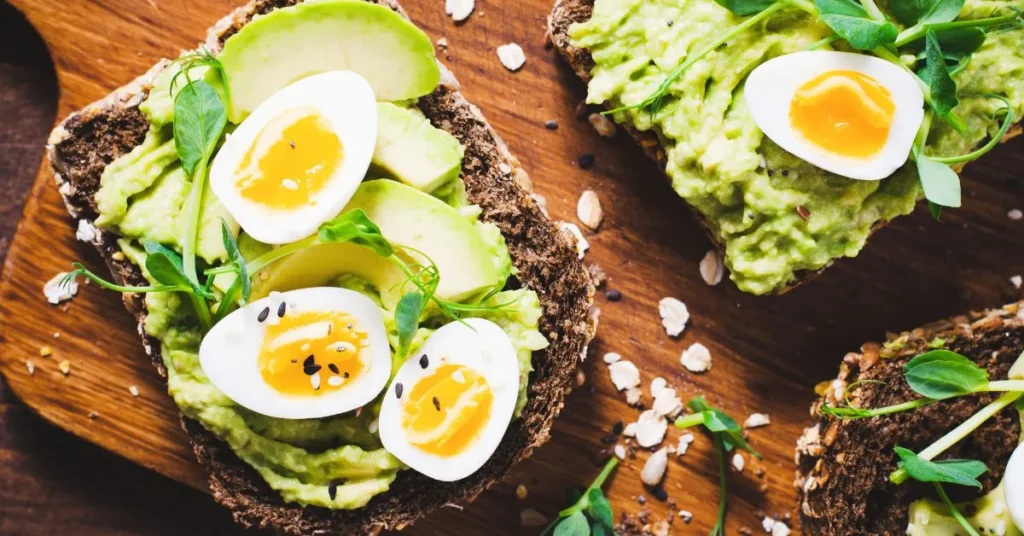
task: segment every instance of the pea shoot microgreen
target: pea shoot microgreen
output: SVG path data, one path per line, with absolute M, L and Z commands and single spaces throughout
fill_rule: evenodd
M 958 133 L 966 133 L 966 122 L 955 113 L 959 98 L 956 77 L 970 62 L 973 53 L 981 47 L 988 33 L 1024 26 L 1020 10 L 1010 8 L 986 18 L 958 20 L 966 0 L 909 0 L 889 3 L 893 18 L 906 29 L 900 31 L 872 0 L 714 0 L 721 6 L 744 20 L 686 58 L 669 72 L 655 90 L 639 102 L 622 105 L 602 113 L 612 114 L 633 110 L 647 110 L 652 118 L 661 111 L 672 88 L 690 67 L 740 34 L 761 23 L 783 8 L 793 7 L 819 18 L 832 30 L 833 34 L 811 45 L 811 50 L 827 46 L 841 38 L 853 48 L 868 52 L 899 66 L 917 77 L 929 109 Z M 930 119 L 929 126 L 922 126 L 921 141 L 911 151 L 932 216 L 938 219 L 943 207 L 959 207 L 961 202 L 959 178 L 948 164 L 966 162 L 978 158 L 998 143 L 1006 132 L 1003 128 L 980 150 L 958 157 L 938 157 L 925 155 L 924 148 L 930 126 Z M 922 64 L 916 71 L 905 64 L 901 56 L 909 55 Z M 1008 128 L 1014 119 L 1010 109 L 1003 124 Z
M 929 461 L 902 447 L 896 445 L 895 450 L 901 461 L 899 465 L 907 474 L 912 479 L 925 483 L 932 483 L 938 495 L 950 514 L 967 533 L 973 536 L 979 536 L 977 531 L 970 524 L 956 506 L 952 502 L 941 484 L 952 484 L 982 489 L 982 484 L 976 479 L 989 470 L 983 462 L 975 460 L 951 459 L 936 461 Z
M 695 426 L 702 426 L 712 434 L 716 457 L 719 468 L 719 478 L 720 482 L 718 515 L 716 524 L 711 532 L 711 536 L 723 536 L 725 532 L 725 522 L 727 510 L 727 478 L 728 472 L 726 454 L 737 448 L 744 450 L 761 460 L 761 455 L 748 444 L 742 434 L 742 429 L 736 421 L 719 409 L 711 407 L 703 396 L 699 396 L 687 403 L 687 408 L 691 410 L 692 414 L 677 418 L 674 424 L 677 428 L 685 429 Z
M 600 473 L 590 485 L 578 495 L 573 505 L 559 512 L 558 518 L 545 528 L 540 536 L 545 536 L 552 533 L 556 536 L 614 536 L 614 523 L 612 509 L 602 490 L 603 485 L 619 462 L 618 458 L 614 456 L 608 460 Z

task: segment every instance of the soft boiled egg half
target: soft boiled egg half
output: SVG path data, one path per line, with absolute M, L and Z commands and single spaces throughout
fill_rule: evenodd
M 391 355 L 382 314 L 374 302 L 358 292 L 335 287 L 319 287 L 272 294 L 236 310 L 215 325 L 202 341 L 199 354 L 201 367 L 214 386 L 242 407 L 267 416 L 291 419 L 319 418 L 351 411 L 372 401 L 386 386 L 391 373 Z
M 1016 449 L 1010 459 L 1003 478 L 1005 489 L 1005 497 L 1007 504 L 1008 510 L 1014 522 L 1020 530 L 1024 531 L 1024 444 L 1020 444 Z
M 229 135 L 213 160 L 209 174 L 211 188 L 248 235 L 261 242 L 272 244 L 284 244 L 309 236 L 324 222 L 338 214 L 350 199 L 366 173 L 372 157 L 377 135 L 377 110 L 373 89 L 361 75 L 347 71 L 331 71 L 303 78 L 278 91 L 259 106 Z
M 820 168 L 848 178 L 864 180 L 879 180 L 889 176 L 907 161 L 924 114 L 923 93 L 916 78 L 898 66 L 879 58 L 863 54 L 826 51 L 807 51 L 780 56 L 762 64 L 750 73 L 744 89 L 746 103 L 757 125 L 771 140 L 790 153 Z
M 519 387 L 519 366 L 515 350 L 507 335 L 498 325 L 485 319 L 471 318 L 445 325 L 433 333 L 417 353 L 411 355 L 399 370 L 383 400 L 379 417 L 379 435 L 385 449 L 411 468 L 435 480 L 450 482 L 467 477 L 480 468 L 496 450 L 512 418 Z

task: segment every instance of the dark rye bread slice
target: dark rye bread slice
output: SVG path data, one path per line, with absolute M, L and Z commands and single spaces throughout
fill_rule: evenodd
M 928 350 L 928 343 L 937 337 L 949 341 L 947 348 L 965 355 L 990 372 L 991 378 L 1006 378 L 1010 368 L 1024 350 L 1024 301 L 996 309 L 957 317 L 931 324 L 900 335 L 890 334 L 889 347 L 871 342 L 844 357 L 838 378 L 819 386 L 819 397 L 810 410 L 816 422 L 805 430 L 797 445 L 796 457 L 801 519 L 804 533 L 819 536 L 904 535 L 908 524 L 908 504 L 924 495 L 932 497 L 930 486 L 912 482 L 898 487 L 887 480 L 898 461 L 893 449 L 896 444 L 915 451 L 922 450 L 997 397 L 993 395 L 960 397 L 908 412 L 859 420 L 839 420 L 819 415 L 821 404 L 841 405 L 847 395 L 855 407 L 877 408 L 918 398 L 903 378 L 903 366 L 909 359 Z M 986 493 L 998 484 L 1022 431 L 1017 410 L 1011 407 L 996 415 L 939 458 L 974 458 L 986 463 L 990 471 L 980 478 Z M 947 486 L 955 501 L 973 499 L 977 493 L 958 486 Z M 884 381 L 880 383 L 861 383 L 848 390 L 853 383 L 867 380 Z M 905 341 L 901 347 L 894 342 Z
M 529 177 L 476 107 L 465 100 L 452 74 L 442 66 L 442 84 L 418 105 L 434 125 L 453 134 L 466 147 L 462 175 L 471 201 L 482 208 L 482 219 L 497 225 L 506 239 L 520 283 L 538 292 L 543 309 L 541 329 L 552 343 L 549 348 L 534 355 L 528 402 L 521 418 L 513 422 L 493 457 L 476 474 L 456 483 L 437 482 L 412 471 L 402 471 L 388 493 L 377 496 L 366 507 L 348 512 L 286 504 L 251 467 L 240 461 L 230 449 L 197 422 L 183 416 L 181 420 L 199 461 L 210 473 L 210 488 L 219 502 L 230 508 L 237 522 L 250 527 L 268 527 L 287 534 L 349 533 L 364 534 L 386 529 L 398 529 L 443 506 L 471 501 L 549 438 L 550 427 L 563 406 L 564 398 L 575 384 L 578 364 L 596 330 L 596 315 L 592 313 L 593 287 L 588 273 L 578 258 L 572 237 L 556 229 L 532 195 Z M 94 198 L 102 171 L 112 161 L 141 143 L 149 124 L 138 108 L 156 75 L 169 64 L 164 60 L 139 78 L 92 105 L 70 115 L 50 136 L 49 155 L 56 182 L 77 225 L 90 225 L 97 215 Z M 205 45 L 213 51 L 255 15 L 297 2 L 293 0 L 255 0 L 231 13 L 211 29 Z M 111 232 L 98 230 L 94 242 L 115 278 L 130 285 L 144 282 L 138 268 L 124 259 Z M 158 342 L 144 333 L 145 305 L 140 295 L 124 295 L 125 304 L 136 318 L 143 344 L 158 372 L 166 379 Z M 376 0 L 402 14 L 400 6 L 392 0 Z
M 588 49 L 574 47 L 569 39 L 568 30 L 573 24 L 585 22 L 591 18 L 595 0 L 557 0 L 548 19 L 548 35 L 553 46 L 558 50 L 574 71 L 585 82 L 590 82 L 594 62 Z M 667 163 L 666 154 L 656 133 L 652 131 L 641 131 L 628 124 L 619 124 L 642 148 L 647 155 L 656 162 L 666 179 L 671 180 L 665 172 Z M 819 270 L 798 272 L 795 279 L 786 286 L 776 291 L 777 294 L 782 294 L 814 278 L 830 266 L 837 259 L 833 259 Z M 699 211 L 691 207 L 690 212 L 704 230 L 719 251 L 724 255 L 725 247 L 718 236 L 713 233 L 709 224 Z M 1003 139 L 1003 142 L 1022 133 L 1022 127 L 1019 123 L 1012 126 Z M 888 221 L 878 221 L 871 230 L 871 234 L 888 224 Z

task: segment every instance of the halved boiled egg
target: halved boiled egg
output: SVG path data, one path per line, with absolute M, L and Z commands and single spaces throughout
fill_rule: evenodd
M 780 56 L 758 66 L 749 76 L 744 91 L 746 103 L 757 125 L 771 140 L 790 153 L 820 168 L 852 179 L 879 180 L 889 176 L 907 161 L 924 114 L 923 93 L 916 78 L 896 65 L 876 57 L 862 54 L 826 51 L 806 51 Z
M 331 71 L 304 78 L 275 93 L 258 107 L 227 138 L 213 160 L 210 170 L 211 188 L 248 235 L 263 243 L 284 244 L 309 236 L 325 221 L 337 215 L 350 199 L 367 172 L 376 143 L 377 111 L 373 89 L 362 76 L 350 71 Z
M 319 287 L 272 294 L 234 311 L 214 326 L 202 341 L 199 354 L 201 367 L 214 386 L 238 404 L 255 412 L 274 417 L 293 419 L 319 418 L 351 411 L 372 401 L 386 386 L 391 373 L 391 355 L 381 310 L 369 298 L 355 291 L 331 287 Z
M 1004 492 L 1008 510 L 1014 522 L 1018 528 L 1024 531 L 1024 444 L 1018 446 L 1010 459 L 1003 478 L 1005 488 Z
M 489 459 L 499 444 L 512 418 L 519 387 L 519 367 L 515 349 L 505 332 L 497 325 L 487 320 L 472 318 L 445 325 L 432 334 L 416 354 L 411 355 L 399 370 L 383 400 L 379 418 L 380 438 L 385 449 L 411 468 L 437 481 L 455 481 L 471 475 Z

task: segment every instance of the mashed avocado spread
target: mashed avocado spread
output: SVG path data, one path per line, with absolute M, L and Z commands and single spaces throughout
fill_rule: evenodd
M 382 448 L 375 429 L 379 402 L 364 407 L 362 411 L 322 419 L 292 420 L 267 417 L 240 407 L 211 384 L 199 364 L 198 351 L 202 336 L 190 301 L 179 293 L 147 293 L 145 333 L 158 339 L 168 374 L 168 390 L 181 411 L 228 444 L 239 457 L 254 468 L 288 502 L 339 509 L 359 508 L 387 489 L 403 466 L 397 459 Z M 146 254 L 138 244 L 147 238 L 181 251 L 182 213 L 191 185 L 176 155 L 171 131 L 172 109 L 168 88 L 173 71 L 169 68 L 156 82 L 149 99 L 141 106 L 152 126 L 143 144 L 106 167 L 96 198 L 100 213 L 97 223 L 122 235 L 119 245 L 131 261 L 143 267 Z M 525 404 L 532 352 L 548 346 L 538 327 L 541 311 L 537 293 L 526 289 L 497 292 L 482 305 L 512 304 L 505 307 L 466 315 L 486 318 L 500 325 L 516 348 L 521 373 L 515 415 L 517 419 Z M 460 178 L 431 192 L 471 222 L 487 246 L 487 251 L 503 281 L 514 271 L 504 238 L 494 225 L 478 221 L 479 208 L 468 203 Z M 231 218 L 212 193 L 205 192 L 198 243 L 199 256 L 215 267 L 227 258 L 221 239 L 221 218 Z M 399 342 L 393 314 L 382 302 L 379 289 L 362 278 L 340 273 L 331 283 L 367 295 L 381 306 L 392 350 Z M 452 320 L 437 311 L 422 323 L 411 345 L 411 355 L 435 329 Z M 244 256 L 249 257 L 247 250 L 260 253 L 271 248 L 243 235 L 238 238 Z M 402 363 L 393 349 L 393 371 Z
M 778 291 L 794 280 L 798 272 L 823 268 L 834 258 L 857 255 L 875 225 L 912 211 L 922 191 L 912 162 L 882 181 L 857 181 L 827 173 L 791 155 L 770 141 L 756 126 L 742 99 L 745 78 L 755 67 L 776 56 L 806 50 L 832 32 L 815 17 L 794 8 L 785 8 L 726 43 L 691 66 L 670 89 L 658 114 L 636 109 L 614 113 L 615 120 L 656 134 L 666 152 L 666 170 L 676 192 L 695 208 L 725 248 L 725 261 L 738 288 L 758 295 Z M 590 50 L 594 61 L 587 101 L 619 107 L 639 103 L 656 90 L 671 70 L 685 61 L 686 57 L 743 22 L 713 0 L 596 0 L 591 19 L 569 29 L 573 45 Z M 967 121 L 967 131 L 961 135 L 937 121 L 929 135 L 927 154 L 947 156 L 965 153 L 998 130 L 1000 101 L 980 96 L 990 93 L 1006 96 L 1019 117 L 1024 110 L 1024 56 L 1019 53 L 1024 37 L 1024 30 L 993 32 L 957 79 L 961 100 L 955 111 Z M 1024 0 L 967 0 L 959 19 L 983 18 L 1000 8 L 1024 8 Z

